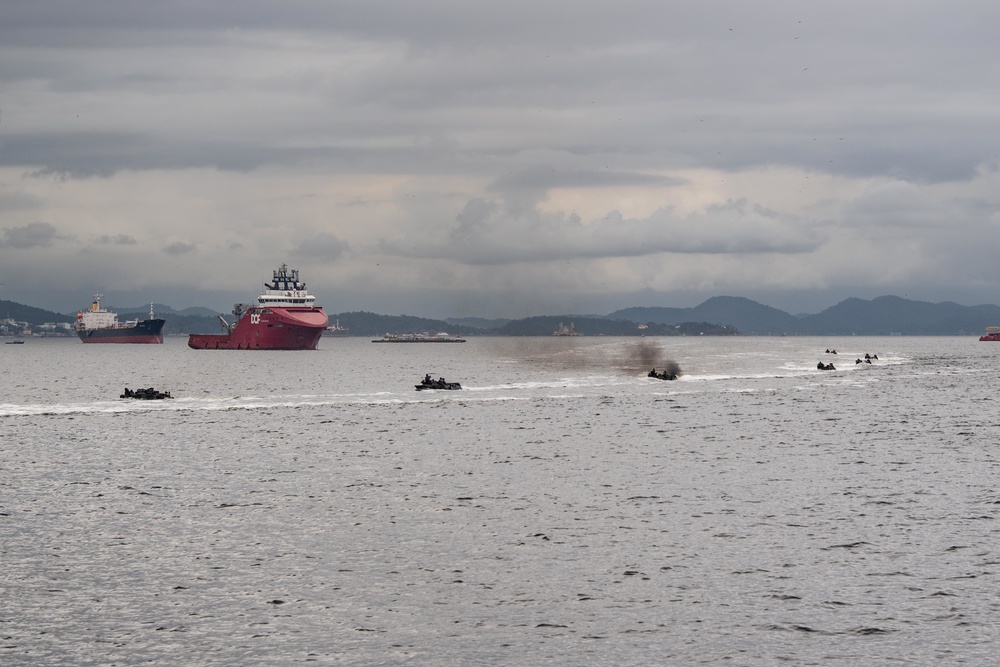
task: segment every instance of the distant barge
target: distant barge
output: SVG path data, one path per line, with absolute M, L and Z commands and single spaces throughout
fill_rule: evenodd
M 386 334 L 380 339 L 371 340 L 374 343 L 465 343 L 466 339 L 451 336 L 447 333 L 442 332 L 433 335 L 428 333 L 416 334 L 409 333 L 405 334 Z

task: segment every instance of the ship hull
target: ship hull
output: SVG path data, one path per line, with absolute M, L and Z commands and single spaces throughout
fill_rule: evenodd
M 77 334 L 81 341 L 85 343 L 132 344 L 163 344 L 162 330 L 165 323 L 164 319 L 153 319 L 140 322 L 133 326 L 123 326 L 94 329 L 78 329 Z
M 322 308 L 251 308 L 243 314 L 231 332 L 223 334 L 190 334 L 187 346 L 193 349 L 249 350 L 312 350 L 316 348 L 328 323 L 328 317 Z

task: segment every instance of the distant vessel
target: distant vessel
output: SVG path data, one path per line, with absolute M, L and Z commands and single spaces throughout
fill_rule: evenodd
M 451 336 L 445 332 L 441 332 L 434 335 L 425 332 L 420 334 L 407 333 L 403 334 L 395 334 L 387 333 L 380 339 L 371 340 L 374 343 L 465 343 L 466 339 Z
M 986 328 L 986 333 L 978 339 L 981 341 L 993 341 L 1000 342 L 1000 326 L 990 326 Z
M 415 389 L 418 391 L 434 389 L 449 390 L 458 390 L 462 389 L 461 384 L 457 382 L 447 382 L 442 376 L 435 380 L 434 381 L 428 373 L 420 384 L 415 385 Z
M 90 309 L 77 313 L 76 333 L 83 343 L 122 343 L 145 344 L 163 344 L 162 330 L 165 323 L 165 319 L 155 318 L 151 303 L 149 319 L 140 321 L 138 319 L 120 323 L 117 314 L 101 307 L 100 300 L 103 295 L 96 293 Z
M 561 321 L 557 330 L 553 332 L 552 336 L 581 336 L 582 334 L 575 332 L 575 326 L 572 322 L 567 328 Z
M 323 334 L 324 337 L 349 337 L 349 328 L 341 326 L 338 319 L 335 324 L 327 327 Z
M 315 305 L 316 297 L 307 291 L 305 283 L 300 281 L 298 271 L 283 265 L 274 271 L 272 282 L 263 284 L 265 288 L 258 297 L 256 305 L 236 304 L 232 312 L 236 319 L 231 325 L 223 317 L 219 318 L 226 333 L 220 334 L 190 334 L 187 346 L 196 349 L 312 350 L 316 348 L 319 340 L 328 325 L 328 317 L 322 308 Z

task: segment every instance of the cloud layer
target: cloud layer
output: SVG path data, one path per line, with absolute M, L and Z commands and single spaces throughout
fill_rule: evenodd
M 1000 249 L 1000 142 L 994 127 L 1000 100 L 993 73 L 1000 51 L 993 33 L 1000 10 L 983 1 L 948 8 L 929 2 L 714 3 L 710 6 L 671 1 L 458 3 L 248 2 L 237 7 L 191 2 L 95 2 L 13 3 L 0 26 L 0 297 L 68 311 L 99 290 L 118 303 L 157 301 L 222 309 L 253 294 L 271 269 L 284 262 L 297 267 L 328 309 L 519 317 L 544 312 L 600 312 L 630 305 L 688 305 L 716 294 L 746 295 L 788 309 L 821 309 L 846 296 L 902 295 L 967 303 L 996 302 L 993 268 Z

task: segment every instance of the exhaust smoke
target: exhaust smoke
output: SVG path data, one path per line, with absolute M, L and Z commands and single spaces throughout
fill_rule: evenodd
M 647 341 L 642 341 L 632 345 L 628 351 L 624 369 L 630 372 L 640 371 L 644 373 L 652 369 L 672 375 L 680 376 L 682 372 L 680 365 L 675 361 L 665 356 L 661 347 Z

